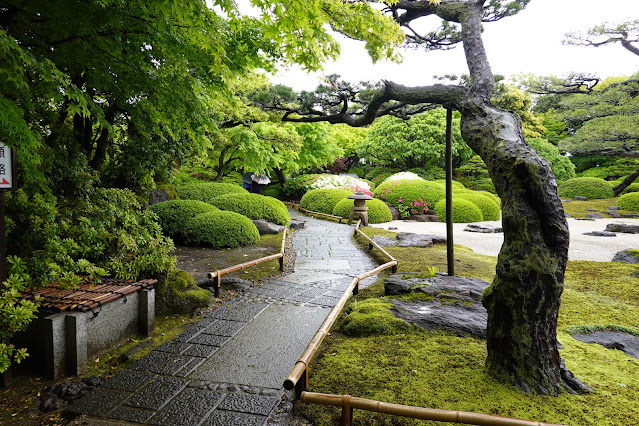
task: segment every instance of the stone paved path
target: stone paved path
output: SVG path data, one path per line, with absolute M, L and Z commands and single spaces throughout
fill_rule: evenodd
M 377 266 L 352 240 L 352 226 L 304 217 L 291 210 L 291 216 L 307 221 L 305 228 L 294 233 L 292 245 L 296 255 L 294 272 L 247 291 L 211 313 L 170 342 L 163 344 L 127 369 L 110 378 L 99 388 L 67 408 L 67 413 L 86 415 L 83 424 L 125 424 L 129 423 L 163 425 L 263 425 L 284 394 L 282 383 L 353 277 Z M 360 283 L 360 289 L 376 280 L 372 277 Z

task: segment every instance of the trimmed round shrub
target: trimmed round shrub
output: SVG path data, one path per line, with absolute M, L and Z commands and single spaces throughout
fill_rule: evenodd
M 300 202 L 301 207 L 308 210 L 332 215 L 335 205 L 340 201 L 353 193 L 352 191 L 340 189 L 314 189 L 305 193 Z
M 452 181 L 452 186 L 453 190 L 462 190 L 467 188 L 460 182 L 453 180 Z M 444 179 L 438 179 L 433 182 L 441 184 L 445 189 L 446 184 L 446 180 Z
M 388 222 L 392 220 L 392 215 L 388 207 L 382 200 L 375 199 L 365 201 L 368 208 L 368 215 L 369 223 L 377 224 L 378 223 Z M 332 214 L 336 216 L 340 216 L 347 219 L 352 210 L 355 200 L 346 198 L 338 202 L 335 206 Z
M 286 226 L 290 223 L 290 217 L 287 208 L 281 201 L 272 197 L 251 193 L 244 194 L 234 193 L 224 195 L 214 198 L 210 203 L 224 211 L 231 211 L 242 214 L 250 219 L 262 219 L 275 224 Z
M 268 186 L 263 190 L 262 195 L 268 196 L 281 200 L 285 199 L 284 198 L 284 192 L 281 184 L 273 184 Z
M 232 248 L 254 244 L 259 241 L 260 237 L 259 232 L 251 220 L 241 214 L 233 212 L 216 210 L 218 211 L 201 214 L 190 220 L 187 224 L 184 232 L 187 244 L 197 246 L 202 246 L 216 248 Z
M 639 183 L 632 183 L 621 193 L 624 194 L 636 192 L 639 192 Z
M 209 203 L 210 203 L 212 199 L 230 193 L 250 193 L 239 185 L 228 183 L 208 182 L 210 183 L 204 183 L 182 186 L 178 187 L 177 190 L 180 199 L 186 199 L 203 201 Z
M 617 204 L 620 208 L 624 210 L 635 211 L 639 211 L 639 192 L 635 192 L 629 193 L 623 195 L 618 198 Z
M 405 333 L 411 330 L 413 326 L 394 316 L 390 309 L 393 305 L 388 300 L 372 299 L 368 299 L 363 301 L 357 302 L 356 306 L 347 316 L 341 324 L 341 329 L 344 334 L 354 337 L 361 337 L 377 335 L 395 335 Z
M 458 193 L 454 193 L 453 197 L 456 197 L 470 201 L 477 206 L 481 210 L 482 216 L 484 221 L 488 221 L 499 220 L 500 216 L 500 207 L 492 198 L 479 192 L 473 191 L 466 191 Z
M 453 223 L 467 223 L 484 221 L 481 210 L 472 202 L 468 200 L 460 198 L 453 198 L 452 202 L 453 212 Z M 446 200 L 444 199 L 436 202 L 434 209 L 437 215 L 442 221 L 446 221 Z
M 164 234 L 170 237 L 177 243 L 184 243 L 185 237 L 183 233 L 186 228 L 186 225 L 191 219 L 200 214 L 218 211 L 214 206 L 199 200 L 170 200 L 151 205 L 148 208 L 158 216 L 159 222 Z
M 421 180 L 401 180 L 397 181 L 384 182 L 374 190 L 374 197 L 387 201 L 399 210 L 400 214 L 403 218 L 416 214 L 424 214 L 435 205 L 435 203 L 445 197 L 445 190 L 438 184 L 433 182 Z
M 582 196 L 591 199 L 597 199 L 614 198 L 613 185 L 609 182 L 599 178 L 589 177 L 580 177 L 567 180 L 559 184 L 558 188 L 558 192 L 561 197 L 568 198 L 572 198 L 576 196 Z

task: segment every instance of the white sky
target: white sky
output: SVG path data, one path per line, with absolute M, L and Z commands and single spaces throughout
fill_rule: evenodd
M 561 45 L 565 33 L 573 31 L 585 31 L 592 26 L 606 22 L 617 23 L 629 20 L 639 19 L 639 0 L 532 0 L 527 8 L 518 14 L 500 21 L 485 24 L 484 41 L 493 72 L 508 77 L 523 73 L 532 73 L 538 75 L 563 75 L 573 71 L 595 74 L 599 77 L 626 75 L 639 71 L 639 58 L 617 44 L 597 48 Z M 343 53 L 338 61 L 326 64 L 323 72 L 308 74 L 295 66 L 271 78 L 271 82 L 284 84 L 298 90 L 313 90 L 317 85 L 321 76 L 327 74 L 339 74 L 346 80 L 350 82 L 388 80 L 410 86 L 431 84 L 433 75 L 453 74 L 458 75 L 468 73 L 461 45 L 450 51 L 436 52 L 425 52 L 413 49 L 403 50 L 404 60 L 401 64 L 386 62 L 373 64 L 368 57 L 362 43 L 340 37 Z

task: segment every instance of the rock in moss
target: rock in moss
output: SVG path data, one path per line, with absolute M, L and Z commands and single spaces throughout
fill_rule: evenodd
M 194 278 L 187 271 L 175 269 L 170 271 L 166 279 L 160 281 L 156 287 L 156 308 L 159 314 L 187 314 L 192 313 L 199 309 L 206 308 L 210 303 L 213 297 L 211 293 L 207 290 L 197 286 Z
M 627 249 L 616 253 L 612 260 L 612 261 L 625 262 L 623 263 L 634 264 L 639 263 L 639 250 Z

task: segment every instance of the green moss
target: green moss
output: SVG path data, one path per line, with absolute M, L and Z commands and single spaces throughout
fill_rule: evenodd
M 369 222 L 374 224 L 388 222 L 392 220 L 392 215 L 388 207 L 382 200 L 373 199 L 366 201 L 366 205 L 368 208 L 368 216 Z M 352 211 L 354 200 L 346 198 L 338 202 L 333 209 L 333 215 L 340 216 L 347 219 Z
M 636 336 L 639 336 L 639 328 L 631 327 L 626 326 L 617 324 L 583 324 L 585 325 L 567 327 L 565 331 L 570 334 L 591 334 L 600 331 L 608 331 L 621 332 Z
M 159 191 L 166 191 L 169 200 L 177 200 L 179 197 L 177 193 L 176 187 L 174 185 L 166 183 L 160 183 L 156 184 L 156 190 Z
M 633 192 L 631 193 L 623 194 L 618 198 L 617 204 L 621 209 L 630 211 L 635 212 L 639 212 L 639 192 Z
M 187 223 L 199 214 L 218 211 L 216 207 L 201 201 L 195 200 L 171 200 L 150 205 L 149 209 L 157 215 L 164 234 L 172 238 L 175 242 L 180 243 L 185 242 L 185 232 Z
M 484 220 L 480 208 L 475 205 L 472 201 L 460 198 L 453 198 L 452 202 L 453 212 L 452 217 L 454 223 L 467 223 L 478 222 Z M 434 209 L 437 215 L 442 221 L 446 221 L 446 200 L 441 200 L 436 203 Z
M 597 199 L 610 198 L 614 197 L 613 185 L 609 182 L 599 178 L 589 177 L 581 177 L 577 178 L 569 179 L 558 184 L 558 192 L 561 197 L 572 198 L 576 196 L 582 196 L 591 199 Z
M 609 199 L 602 199 L 582 201 L 570 200 L 562 203 L 564 211 L 575 218 L 586 218 L 588 213 L 594 213 L 586 209 L 595 209 L 600 212 L 608 210 L 608 206 L 616 205 L 616 199 L 611 198 Z
M 258 230 L 251 220 L 244 216 L 235 212 L 223 211 L 216 211 L 198 215 L 187 223 L 185 231 L 185 243 L 189 245 L 200 246 L 204 246 L 214 248 L 234 247 L 250 245 L 256 243 L 260 238 Z
M 414 328 L 395 335 L 372 335 L 356 338 L 341 334 L 338 327 L 333 328 L 309 367 L 313 392 L 345 394 L 406 405 L 483 413 L 557 424 L 592 424 L 609 426 L 635 424 L 639 414 L 639 361 L 619 351 L 577 341 L 567 333 L 575 327 L 586 329 L 593 324 L 600 324 L 604 327 L 631 331 L 639 328 L 639 296 L 627 276 L 634 266 L 607 262 L 569 262 L 559 316 L 558 338 L 563 347 L 561 354 L 568 368 L 580 379 L 595 389 L 592 393 L 578 396 L 566 394 L 555 397 L 523 394 L 511 387 L 498 382 L 485 372 L 486 347 L 483 341 L 421 330 Z M 425 273 L 428 265 L 446 270 L 446 247 L 436 245 L 427 249 L 388 247 L 389 253 L 399 260 L 399 272 Z M 455 246 L 456 274 L 463 276 L 475 276 L 491 282 L 497 258 L 478 255 L 467 249 Z M 310 418 L 315 426 L 339 424 L 339 409 L 311 404 L 300 404 L 295 410 Z M 396 425 L 422 424 L 410 419 L 356 410 L 353 418 L 356 424 Z M 354 311 L 366 300 L 373 312 L 384 309 L 373 301 L 384 297 L 382 280 L 358 293 Z M 392 233 L 374 228 L 363 228 L 367 235 Z M 345 314 L 338 319 L 338 324 L 346 318 Z
M 222 210 L 235 212 L 243 215 L 251 219 L 263 219 L 269 222 L 284 226 L 288 226 L 290 222 L 290 216 L 286 207 L 281 201 L 271 197 L 258 194 L 244 193 L 232 193 L 217 197 L 211 200 L 211 204 Z
M 375 335 L 396 335 L 409 331 L 413 326 L 395 317 L 389 310 L 393 306 L 391 302 L 377 299 L 369 299 L 359 302 L 354 302 L 350 308 L 350 312 L 343 321 L 341 325 L 341 330 L 347 335 L 355 337 L 359 337 Z
M 230 193 L 240 193 L 247 194 L 248 192 L 241 186 L 230 183 L 226 183 L 208 182 L 182 186 L 177 187 L 178 196 L 182 199 L 186 199 L 197 200 L 209 203 L 215 198 Z
M 304 194 L 300 201 L 300 206 L 303 208 L 308 210 L 332 215 L 336 204 L 350 195 L 353 194 L 354 191 L 338 189 L 313 189 Z
M 188 314 L 200 309 L 207 307 L 211 302 L 213 296 L 209 291 L 197 286 L 193 277 L 186 271 L 174 269 L 169 272 L 166 281 L 156 286 L 156 309 L 161 314 Z

